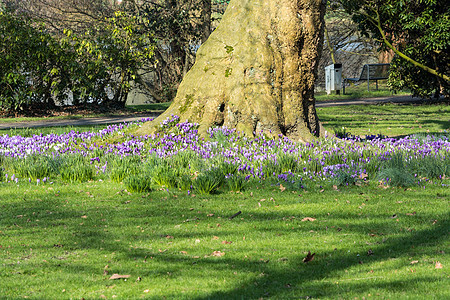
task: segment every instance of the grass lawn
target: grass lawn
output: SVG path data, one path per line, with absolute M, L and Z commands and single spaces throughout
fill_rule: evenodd
M 317 107 L 317 113 L 324 126 L 328 130 L 333 131 L 333 129 L 344 127 L 348 132 L 354 135 L 373 135 L 380 134 L 388 136 L 402 136 L 416 134 L 442 134 L 450 131 L 450 106 L 446 104 L 418 105 L 404 105 L 382 104 L 380 105 L 358 105 L 327 107 Z
M 450 189 L 448 149 L 449 105 L 417 106 L 380 105 L 318 108 L 318 114 L 327 129 L 344 128 L 353 135 L 379 134 L 394 136 L 413 134 L 439 133 L 443 139 L 380 143 L 324 140 L 297 152 L 289 142 L 272 143 L 263 139 L 253 142 L 220 135 L 210 145 L 187 135 L 168 135 L 154 141 L 127 140 L 125 127 L 114 130 L 107 126 L 102 135 L 70 136 L 66 139 L 57 138 L 65 129 L 26 129 L 0 132 L 0 299 L 162 299 L 449 299 L 449 211 Z M 158 151 L 172 154 L 179 147 L 191 143 L 206 157 L 212 153 L 225 153 L 231 156 L 240 146 L 242 163 L 248 167 L 242 174 L 261 161 L 263 171 L 277 169 L 271 159 L 276 151 L 294 151 L 298 166 L 297 172 L 305 177 L 305 187 L 282 181 L 280 176 L 254 176 L 240 193 L 223 187 L 213 194 L 205 195 L 184 189 L 155 187 L 149 192 L 127 192 L 127 180 L 112 181 L 114 162 L 103 150 L 115 151 L 117 168 L 139 179 L 140 172 L 120 169 L 121 153 L 132 153 L 150 160 L 152 156 L 140 148 L 144 143 L 153 143 Z M 22 170 L 26 160 L 7 157 L 8 153 L 38 149 L 37 153 L 55 151 L 62 156 L 69 156 L 65 146 L 86 155 L 87 166 L 100 172 L 86 182 L 65 182 L 62 178 L 63 170 L 45 180 L 40 177 L 13 181 L 10 170 Z M 422 181 L 406 187 L 394 187 L 378 181 L 368 170 L 390 160 L 390 150 L 408 154 L 420 152 L 417 159 L 434 149 L 440 149 L 425 158 L 438 172 L 433 178 L 420 175 L 412 179 Z M 337 184 L 333 178 L 320 179 L 325 173 L 310 171 L 320 169 L 320 161 L 336 166 L 355 164 L 360 178 L 353 184 Z M 189 174 L 194 175 L 193 184 L 203 175 L 199 159 L 189 161 Z M 36 160 L 35 165 L 52 161 L 64 164 L 51 155 L 47 160 Z M 130 160 L 129 168 L 138 170 L 143 162 Z M 93 131 L 101 128 L 66 128 L 66 131 Z M 209 168 L 218 162 L 213 158 L 205 158 Z M 447 166 L 446 177 L 438 175 L 445 162 Z M 342 168 L 337 177 L 349 180 Z M 12 133 L 26 135 L 31 138 L 11 137 Z M 78 169 L 80 160 L 70 160 Z M 166 172 L 178 170 L 173 164 Z M 110 279 L 116 273 L 124 278 Z M 111 166 L 109 173 L 99 171 Z M 31 164 L 35 172 L 43 171 Z M 359 180 L 368 175 L 370 180 Z M 423 141 L 429 148 L 420 146 Z
M 351 299 L 373 298 L 391 299 L 414 298 L 445 299 L 450 297 L 448 272 L 449 260 L 448 220 L 450 192 L 448 188 L 435 184 L 405 190 L 396 188 L 386 189 L 371 185 L 321 191 L 281 191 L 278 186 L 268 187 L 255 186 L 241 193 L 224 192 L 213 196 L 189 196 L 184 193 L 159 191 L 148 194 L 128 194 L 121 184 L 94 181 L 82 184 L 20 184 L 16 186 L 0 186 L 0 244 L 1 278 L 0 293 L 3 299 L 33 298 L 38 299 L 158 298 L 181 299 L 254 299 L 265 298 L 282 299 L 291 298 Z M 130 275 L 128 279 L 109 280 L 113 274 Z M 303 263 L 308 251 L 315 254 L 313 261 Z M 232 220 L 228 218 L 239 211 L 243 212 Z
M 410 91 L 401 91 L 394 94 L 388 87 L 385 80 L 378 80 L 378 89 L 376 89 L 376 85 L 375 81 L 371 81 L 370 87 L 370 91 L 367 90 L 367 82 L 365 81 L 358 82 L 357 84 L 352 84 L 345 89 L 345 94 L 343 94 L 343 90 L 341 90 L 339 95 L 336 95 L 334 90 L 329 96 L 326 92 L 316 92 L 315 97 L 318 102 L 330 100 L 344 100 L 364 98 L 389 97 L 395 95 L 411 95 Z

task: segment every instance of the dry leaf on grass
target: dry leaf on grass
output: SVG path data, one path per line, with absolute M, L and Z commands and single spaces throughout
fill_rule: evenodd
M 442 269 L 443 267 L 443 265 L 438 261 L 436 261 L 435 265 L 435 269 Z
M 225 255 L 225 253 L 220 251 L 214 251 L 210 256 L 220 257 Z
M 124 275 L 114 274 L 108 279 L 112 280 L 121 279 L 126 279 L 130 277 L 130 275 Z
M 310 222 L 317 220 L 315 218 L 307 217 L 306 217 L 301 220 L 302 222 L 307 221 L 312 221 Z
M 280 185 L 280 191 L 282 192 L 286 190 L 286 189 L 281 183 Z
M 222 241 L 222 244 L 230 244 L 233 242 L 231 241 Z
M 359 179 L 363 179 L 368 178 L 368 175 L 365 173 L 363 173 L 359 175 Z
M 410 264 L 416 264 L 420 261 L 417 260 L 414 260 L 413 262 L 412 260 Z
M 307 263 L 313 260 L 315 255 L 315 253 L 311 254 L 311 253 L 309 250 L 307 255 L 303 260 L 304 263 Z

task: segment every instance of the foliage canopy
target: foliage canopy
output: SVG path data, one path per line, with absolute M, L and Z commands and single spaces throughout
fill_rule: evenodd
M 392 62 L 389 84 L 395 90 L 410 88 L 415 96 L 428 97 L 434 92 L 436 96 L 442 93 L 448 97 L 450 86 L 450 60 L 449 56 L 450 46 L 450 7 L 441 1 L 435 0 L 413 0 L 409 1 L 401 0 L 343 0 L 342 2 L 347 11 L 353 14 L 353 18 L 364 32 L 371 35 L 381 43 L 381 48 L 393 51 L 397 55 Z

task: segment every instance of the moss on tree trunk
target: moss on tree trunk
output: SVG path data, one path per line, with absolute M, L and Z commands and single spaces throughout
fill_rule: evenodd
M 219 26 L 198 50 L 195 64 L 187 74 L 180 85 L 175 98 L 168 110 L 152 122 L 144 124 L 137 133 L 144 134 L 154 132 L 160 122 L 172 114 L 179 115 L 182 121 L 187 120 L 200 123 L 199 133 L 204 135 L 210 126 L 227 126 L 251 136 L 256 132 L 262 132 L 270 136 L 281 134 L 297 140 L 306 141 L 321 134 L 321 127 L 315 111 L 314 84 L 323 38 L 323 17 L 325 9 L 324 0 L 231 0 Z

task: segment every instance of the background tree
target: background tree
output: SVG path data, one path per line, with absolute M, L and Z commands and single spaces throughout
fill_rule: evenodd
M 371 35 L 379 42 L 382 49 L 391 49 L 396 55 L 392 62 L 390 75 L 388 83 L 394 90 L 409 88 L 415 96 L 428 97 L 434 93 L 436 97 L 441 93 L 449 97 L 450 79 L 450 59 L 449 55 L 450 49 L 450 6 L 446 5 L 445 1 L 433 0 L 413 0 L 409 1 L 399 0 L 343 0 L 342 2 L 349 13 L 353 14 L 353 18 L 364 32 Z
M 11 105 L 2 105 L 2 109 L 24 109 L 24 103 L 33 103 L 50 108 L 55 106 L 55 101 L 59 104 L 75 104 L 94 103 L 111 104 L 124 107 L 131 84 L 145 86 L 140 71 L 144 65 L 152 63 L 154 41 L 144 25 L 146 21 L 126 12 L 117 10 L 111 16 L 89 20 L 85 15 L 92 15 L 85 12 L 73 30 L 59 27 L 65 25 L 64 13 L 60 13 L 62 18 L 52 17 L 51 26 L 36 12 L 45 11 L 44 2 L 38 2 L 39 5 L 22 7 L 20 1 L 9 1 L 7 7 L 1 16 L 3 29 L 0 35 L 1 51 L 10 54 L 2 57 L 4 66 L 11 66 L 8 72 L 4 71 L 5 83 L 15 73 L 14 82 L 21 79 L 20 89 L 14 90 L 13 97 L 3 92 L 2 101 L 6 103 L 6 98 Z M 65 6 L 61 0 L 61 7 L 46 7 L 51 11 L 60 12 Z M 79 24 L 90 24 L 86 28 Z
M 322 131 L 315 109 L 314 90 L 314 83 L 323 40 L 323 18 L 325 11 L 325 3 L 321 0 L 281 0 L 263 1 L 231 0 L 220 24 L 198 51 L 195 64 L 180 84 L 177 95 L 169 109 L 152 123 L 147 123 L 137 132 L 144 134 L 157 129 L 161 121 L 173 114 L 179 115 L 182 119 L 200 123 L 199 132 L 204 135 L 210 126 L 224 126 L 237 129 L 247 135 L 253 135 L 261 132 L 270 136 L 285 135 L 297 140 L 309 140 L 314 135 L 320 135 Z
M 352 78 L 359 77 L 363 64 L 372 63 L 385 62 L 380 60 L 380 54 L 377 50 L 379 44 L 371 38 L 363 35 L 358 27 L 358 24 L 353 21 L 351 15 L 345 11 L 339 0 L 328 1 L 325 19 L 324 46 L 318 71 L 318 79 L 316 82 L 316 89 L 320 88 L 325 89 L 325 74 L 324 69 L 326 65 L 340 63 L 343 65 L 342 76 Z

